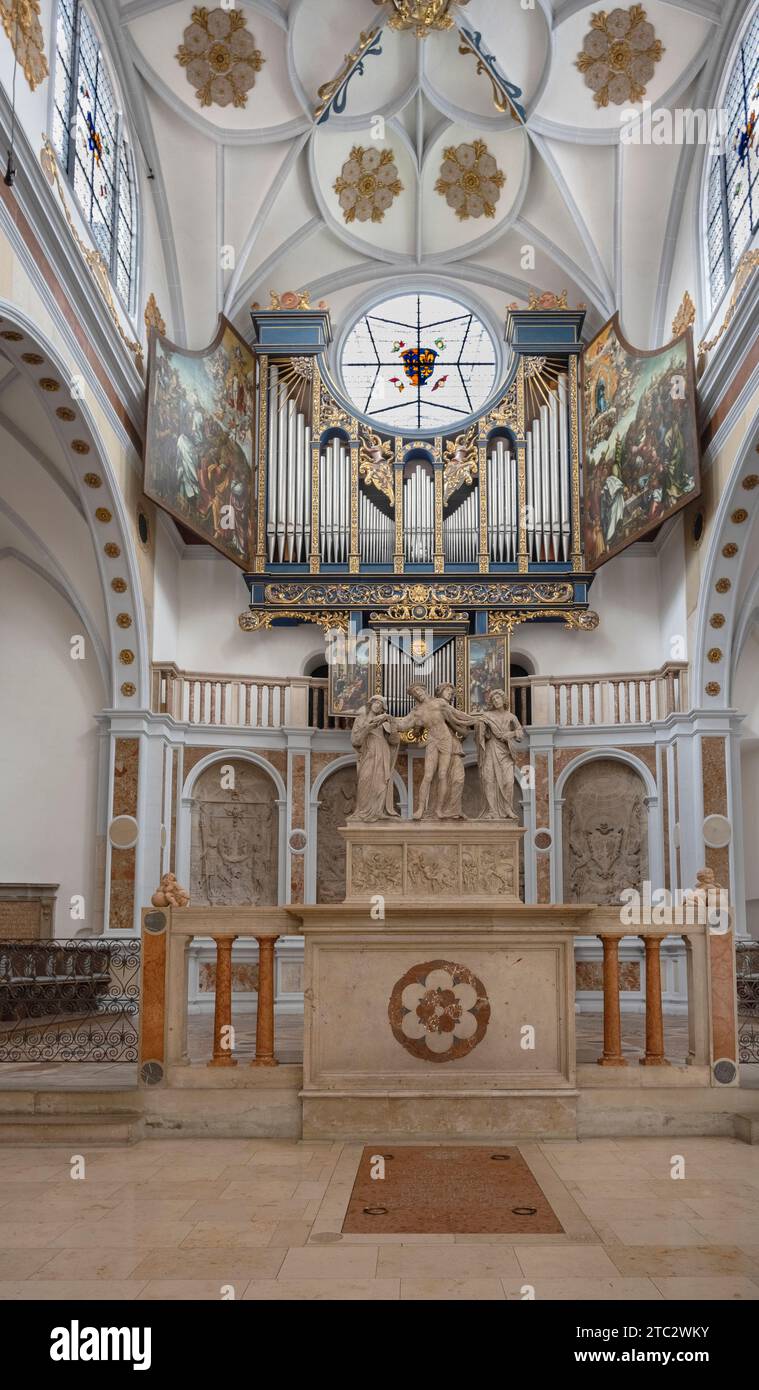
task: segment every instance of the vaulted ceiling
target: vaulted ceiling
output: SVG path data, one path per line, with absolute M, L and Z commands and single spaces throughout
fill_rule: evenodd
M 598 7 L 571 0 L 474 0 L 449 7 L 454 26 L 423 38 L 388 27 L 396 6 L 359 0 L 237 0 L 244 21 L 234 33 L 222 19 L 194 22 L 189 0 L 120 0 L 119 24 L 112 0 L 91 0 L 118 58 L 135 135 L 154 174 L 147 214 L 164 255 L 146 268 L 143 292 L 155 291 L 174 338 L 196 349 L 209 342 L 219 310 L 247 329 L 250 301 L 268 302 L 270 289 L 309 288 L 313 302 L 327 300 L 338 327 L 367 293 L 430 282 L 465 292 L 501 321 L 508 301 L 525 301 L 530 289 L 569 290 L 569 303 L 585 302 L 593 328 L 620 306 L 624 331 L 642 347 L 651 344 L 661 326 L 661 285 L 679 180 L 678 148 L 620 145 L 620 115 L 632 105 L 619 81 L 620 45 L 632 47 L 639 87 L 653 106 L 693 106 L 714 58 L 734 0 L 646 0 L 644 21 L 626 7 L 609 11 L 608 33 L 590 23 Z M 344 110 L 325 105 L 324 84 L 334 81 L 372 28 L 381 30 L 345 89 Z M 522 91 L 511 110 L 498 111 L 488 70 L 467 47 L 467 33 L 481 35 L 480 48 L 493 59 L 498 76 Z M 575 63 L 583 48 L 593 69 L 583 72 Z

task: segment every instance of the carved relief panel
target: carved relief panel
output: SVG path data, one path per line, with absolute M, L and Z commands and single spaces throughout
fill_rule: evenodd
M 192 811 L 190 893 L 192 905 L 275 905 L 278 897 L 278 818 L 274 783 L 264 770 L 242 760 L 225 759 L 206 769 L 195 784 Z
M 355 806 L 356 784 L 356 769 L 354 764 L 341 768 L 326 778 L 320 789 L 317 825 L 317 873 L 316 902 L 342 902 L 345 897 L 346 855 L 345 844 L 337 832 L 339 826 L 343 825 Z
M 481 866 L 486 873 L 486 881 L 491 882 L 493 893 L 516 892 L 521 901 L 525 901 L 524 866 L 524 854 L 519 854 L 519 881 L 518 890 L 513 887 L 511 868 L 501 863 L 495 865 L 489 864 Z M 476 820 L 481 815 L 484 803 L 476 764 L 468 764 L 465 768 L 465 782 L 462 804 L 463 813 L 469 819 Z M 519 825 L 524 825 L 524 820 L 521 786 L 515 776 L 513 805 Z M 479 864 L 470 863 L 466 868 L 467 872 L 472 880 L 480 870 Z M 504 887 L 504 877 L 508 882 L 508 888 Z
M 648 878 L 648 835 L 644 784 L 634 769 L 613 759 L 597 759 L 579 768 L 567 782 L 563 812 L 563 896 L 565 901 L 595 903 L 600 905 L 618 903 L 623 890 L 631 887 L 641 890 L 643 881 Z

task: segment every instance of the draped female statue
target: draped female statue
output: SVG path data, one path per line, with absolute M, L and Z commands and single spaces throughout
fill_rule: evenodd
M 505 694 L 497 690 L 490 693 L 487 703 L 488 708 L 478 716 L 475 731 L 480 782 L 485 804 L 480 820 L 517 820 L 513 805 L 516 744 L 523 739 L 523 727 L 508 708 Z
M 399 734 L 387 711 L 386 699 L 375 694 L 355 719 L 350 741 L 357 752 L 357 782 L 356 807 L 349 820 L 371 822 L 398 815 L 393 803 L 393 775 L 400 741 Z

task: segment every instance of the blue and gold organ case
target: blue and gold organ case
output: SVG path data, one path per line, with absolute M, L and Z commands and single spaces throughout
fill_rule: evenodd
M 406 686 L 413 677 L 431 686 L 447 681 L 456 688 L 458 704 L 468 705 L 469 641 L 507 635 L 522 621 L 551 621 L 577 629 L 596 627 L 598 617 L 587 609 L 592 575 L 586 572 L 582 548 L 581 491 L 580 353 L 584 312 L 551 295 L 552 307 L 510 308 L 505 333 L 512 352 L 509 374 L 494 402 L 456 434 L 412 435 L 383 431 L 351 412 L 328 375 L 323 357 L 332 337 L 328 309 L 252 310 L 257 366 L 256 490 L 249 574 L 250 606 L 239 620 L 247 630 L 312 621 L 331 634 L 375 633 L 372 686 L 387 698 L 391 712 L 406 712 Z M 346 675 L 345 688 L 366 688 Z M 333 712 L 352 714 L 349 702 Z

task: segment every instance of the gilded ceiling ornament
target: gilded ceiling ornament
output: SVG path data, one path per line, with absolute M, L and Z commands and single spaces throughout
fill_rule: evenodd
M 219 105 L 224 108 L 231 103 L 236 109 L 247 106 L 248 92 L 255 84 L 255 79 L 265 60 L 255 45 L 254 37 L 247 29 L 247 20 L 241 10 L 198 6 L 192 10 L 192 22 L 185 30 L 175 57 L 185 70 L 188 82 L 194 88 L 201 106 Z
M 166 336 L 166 325 L 158 307 L 155 294 L 151 292 L 146 304 L 144 312 L 144 322 L 149 334 L 152 329 L 160 336 Z
M 677 337 L 695 322 L 696 314 L 695 306 L 688 291 L 686 289 L 681 303 L 672 321 L 671 329 L 673 337 Z
M 591 28 L 584 38 L 582 51 L 577 55 L 576 66 L 585 77 L 585 84 L 593 91 L 596 107 L 604 108 L 611 104 L 621 105 L 642 100 L 664 50 L 660 41 L 656 39 L 653 25 L 647 21 L 645 8 L 637 3 L 626 10 L 618 7 L 608 13 L 602 10 L 593 14 L 590 21 Z
M 396 196 L 403 191 L 393 151 L 388 148 L 366 148 L 359 145 L 352 148 L 350 154 L 333 186 L 338 195 L 345 222 L 349 224 L 356 220 L 363 221 L 381 222 Z
M 461 433 L 446 443 L 444 453 L 444 484 L 443 501 L 445 506 L 453 494 L 465 483 L 471 485 L 478 469 L 477 458 L 477 425 L 472 425 L 469 430 Z
M 504 173 L 498 168 L 495 158 L 490 154 L 484 141 L 478 139 L 470 144 L 466 143 L 448 147 L 444 150 L 440 173 L 435 188 L 462 221 L 483 216 L 490 218 L 495 216 L 495 207 L 506 180 Z
M 40 21 L 40 0 L 0 0 L 0 16 L 5 32 L 11 43 L 16 58 L 32 91 L 47 77 L 49 69 L 44 52 L 44 37 Z
M 383 441 L 380 436 L 368 427 L 364 427 L 361 432 L 359 444 L 359 472 L 368 484 L 376 488 L 387 496 L 391 504 L 394 504 L 394 483 L 393 479 L 394 457 L 393 444 L 388 440 Z
M 454 26 L 454 20 L 449 11 L 453 0 L 392 0 L 395 12 L 387 21 L 389 28 L 400 31 L 413 31 L 417 38 L 426 38 L 430 32 L 448 30 Z M 469 0 L 456 0 L 459 6 L 466 5 Z M 384 4 L 386 0 L 373 0 L 376 5 Z
M 721 687 L 718 682 L 711 681 L 706 684 L 705 689 L 706 693 L 711 696 L 717 696 L 720 692 Z

